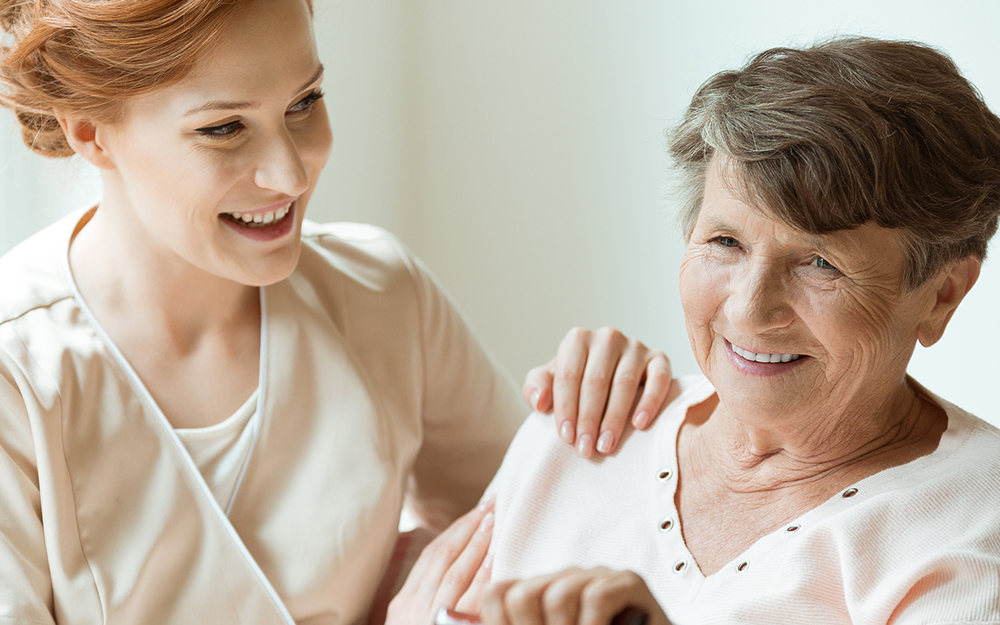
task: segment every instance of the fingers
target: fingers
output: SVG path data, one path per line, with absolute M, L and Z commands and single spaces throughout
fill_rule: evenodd
M 541 600 L 543 613 L 546 621 L 546 625 L 573 625 L 577 622 L 581 593 L 589 581 L 591 576 L 590 572 L 576 569 L 569 569 L 551 582 L 543 595 Z
M 407 578 L 399 594 L 411 597 L 414 602 L 419 603 L 427 609 L 434 609 L 439 605 L 430 605 L 438 595 L 439 589 L 455 563 L 464 556 L 473 538 L 477 538 L 477 531 L 487 518 L 492 518 L 493 499 L 491 498 L 461 517 L 439 535 L 424 549 Z M 460 569 L 456 569 L 448 581 L 453 593 L 455 582 L 461 578 Z M 477 561 L 468 576 L 470 580 L 479 564 Z M 462 565 L 469 566 L 470 555 L 461 561 Z M 481 542 L 475 542 L 472 546 L 473 551 L 481 547 Z M 457 600 L 461 593 L 453 598 Z
M 608 572 L 591 580 L 581 592 L 580 606 L 577 625 L 609 625 L 615 616 L 630 607 L 637 608 L 648 615 L 648 625 L 669 625 L 666 617 L 641 578 L 632 571 Z
M 576 442 L 576 427 L 581 383 L 588 356 L 590 331 L 580 328 L 574 328 L 566 336 L 560 344 L 555 361 L 553 387 L 553 400 L 556 425 L 561 440 L 569 444 Z
M 492 510 L 485 515 L 463 551 L 448 569 L 440 584 L 432 607 L 436 609 L 442 606 L 454 609 L 461 599 L 472 590 L 477 596 L 467 598 L 467 603 L 478 602 L 478 592 L 487 582 L 481 578 L 485 574 L 488 581 L 488 571 L 484 571 L 485 559 L 492 535 L 494 515 Z M 473 583 L 479 578 L 479 589 L 473 588 Z M 458 610 L 470 613 L 478 612 L 471 610 Z
M 510 625 L 508 621 L 504 604 L 504 599 L 509 589 L 519 582 L 512 580 L 496 582 L 489 585 L 484 591 L 482 595 L 480 615 L 482 621 L 484 625 Z
M 534 410 L 545 413 L 552 409 L 552 393 L 555 365 L 555 358 L 548 363 L 531 369 L 526 376 L 522 391 L 522 396 L 525 402 Z
M 626 368 L 619 374 L 617 370 L 621 361 L 630 351 L 630 341 L 618 331 L 610 328 L 602 328 L 592 334 L 583 377 L 581 384 L 576 428 L 577 432 L 576 448 L 581 457 L 590 457 L 599 446 L 604 454 L 610 452 L 620 436 L 638 384 L 638 375 L 642 370 L 640 363 L 630 361 L 631 369 Z M 606 430 L 602 425 L 602 419 L 607 419 L 606 409 L 613 381 L 618 379 L 627 386 L 632 381 L 627 407 L 622 408 L 616 416 L 617 422 L 608 424 Z M 605 438 L 599 438 L 599 432 Z
M 639 429 L 645 429 L 649 427 L 667 404 L 672 383 L 672 372 L 669 360 L 663 352 L 652 352 L 653 356 L 645 366 L 645 384 L 640 398 L 634 410 L 632 421 L 633 426 Z
M 481 615 L 485 625 L 609 625 L 614 617 L 627 608 L 636 608 L 649 616 L 648 625 L 669 625 L 668 620 L 641 578 L 631 571 L 613 571 L 603 567 L 588 570 L 568 569 L 555 574 L 522 581 L 508 581 L 491 585 L 484 594 Z
M 467 614 L 479 614 L 481 610 L 482 600 L 483 593 L 491 580 L 493 554 L 487 554 L 479 568 L 474 578 L 463 596 L 457 603 L 455 609 L 459 612 Z
M 608 454 L 617 448 L 629 418 L 640 430 L 649 427 L 667 402 L 671 385 L 670 362 L 663 353 L 654 350 L 612 328 L 605 328 L 595 331 L 574 327 L 560 344 L 556 357 L 547 364 L 530 370 L 521 391 L 524 399 L 538 411 L 547 411 L 551 406 L 560 439 L 569 444 L 574 444 L 579 455 L 588 458 L 596 452 Z

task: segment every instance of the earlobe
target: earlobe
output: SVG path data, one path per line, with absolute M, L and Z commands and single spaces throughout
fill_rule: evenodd
M 102 169 L 110 170 L 115 168 L 101 136 L 100 127 L 91 120 L 71 118 L 58 116 L 59 123 L 70 145 L 76 153 L 92 164 Z
M 981 261 L 973 257 L 969 257 L 955 262 L 943 269 L 939 275 L 931 279 L 936 285 L 934 305 L 917 327 L 917 338 L 923 347 L 929 347 L 940 340 L 955 310 L 978 279 L 981 268 Z

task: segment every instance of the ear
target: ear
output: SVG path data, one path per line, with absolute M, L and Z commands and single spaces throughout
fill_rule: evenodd
M 116 169 L 103 139 L 102 126 L 91 120 L 56 115 L 61 127 L 70 145 L 76 153 L 92 164 L 102 169 L 110 170 Z
M 955 262 L 943 269 L 939 275 L 931 279 L 936 288 L 934 305 L 917 327 L 917 338 L 923 347 L 929 347 L 937 342 L 943 334 L 947 325 L 958 306 L 975 283 L 980 275 L 981 261 L 973 256 Z

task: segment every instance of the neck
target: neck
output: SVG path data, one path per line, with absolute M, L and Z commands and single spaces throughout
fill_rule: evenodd
M 773 427 L 752 426 L 729 412 L 721 402 L 707 421 L 693 432 L 691 448 L 701 466 L 718 466 L 721 470 L 720 476 L 736 490 L 772 489 L 808 483 L 832 476 L 856 473 L 866 475 L 933 451 L 943 429 L 938 413 L 918 395 L 906 380 L 902 379 L 881 401 L 856 401 L 849 407 L 832 414 L 811 415 Z
M 246 286 L 206 272 L 190 264 L 171 250 L 163 248 L 128 209 L 124 211 L 113 195 L 106 198 L 91 219 L 77 235 L 70 249 L 70 263 L 77 286 L 90 306 L 100 318 L 110 321 L 121 318 L 142 321 L 142 326 L 175 346 L 181 352 L 194 347 L 204 335 L 251 323 L 256 324 L 259 319 L 259 292 L 257 287 Z

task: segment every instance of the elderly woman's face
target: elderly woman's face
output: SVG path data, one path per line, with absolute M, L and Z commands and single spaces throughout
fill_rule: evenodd
M 899 233 L 870 224 L 855 229 L 822 235 L 806 234 L 752 207 L 730 191 L 718 159 L 713 159 L 707 175 L 704 202 L 682 260 L 680 287 L 690 341 L 703 372 L 714 383 L 727 410 L 754 425 L 765 426 L 819 418 L 886 398 L 902 380 L 917 339 L 918 325 L 934 306 L 934 289 L 921 287 L 907 293 L 900 287 L 906 258 Z

